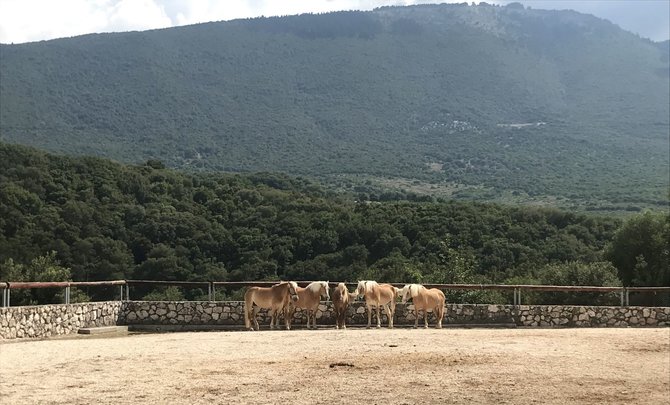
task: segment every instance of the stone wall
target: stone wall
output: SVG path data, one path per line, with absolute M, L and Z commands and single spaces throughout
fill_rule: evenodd
M 117 325 L 122 306 L 122 302 L 117 301 L 113 302 L 98 302 L 74 304 L 62 304 L 0 308 L 0 339 L 29 338 L 43 338 L 51 336 L 77 333 L 79 328 Z
M 183 326 L 242 327 L 244 323 L 242 302 L 189 302 L 185 301 L 171 302 L 128 301 L 122 302 L 105 302 L 0 308 L 0 339 L 29 338 L 40 338 L 77 332 L 79 328 L 121 325 L 157 325 Z M 495 324 L 512 324 L 530 327 L 615 327 L 670 326 L 670 307 L 597 307 L 546 305 L 531 306 L 450 304 L 446 308 L 444 324 L 474 325 Z M 367 319 L 364 303 L 355 301 L 350 307 L 347 321 L 348 325 L 366 325 Z M 407 325 L 414 323 L 413 305 L 398 304 L 396 310 L 395 325 Z M 317 325 L 335 325 L 331 302 L 322 302 L 317 313 Z M 258 317 L 261 328 L 267 329 L 269 322 L 267 311 L 261 310 Z M 306 314 L 298 309 L 293 325 L 305 325 Z M 382 324 L 386 326 L 386 316 L 382 309 Z M 429 320 L 431 327 L 436 322 L 431 313 Z M 373 326 L 377 322 L 373 315 Z
M 444 323 L 449 324 L 476 325 L 481 324 L 514 324 L 518 326 L 571 327 L 581 327 L 670 326 L 670 308 L 626 307 L 615 307 L 553 306 L 549 305 L 533 306 L 450 304 L 446 306 Z M 132 301 L 124 303 L 124 308 L 118 321 L 125 325 L 219 325 L 240 326 L 244 325 L 243 302 L 157 302 Z M 367 319 L 364 303 L 355 301 L 349 308 L 347 323 L 355 325 L 366 325 Z M 413 305 L 397 304 L 394 324 L 399 325 L 413 324 L 415 318 Z M 317 323 L 321 325 L 334 325 L 335 321 L 331 302 L 322 302 L 317 313 Z M 266 310 L 261 310 L 257 316 L 262 328 L 269 326 L 269 318 Z M 298 309 L 294 325 L 306 324 L 306 314 Z M 382 309 L 382 323 L 386 324 L 387 317 Z M 436 320 L 430 313 L 429 321 L 432 326 Z M 373 325 L 377 322 L 373 314 Z M 419 321 L 421 326 L 422 315 Z

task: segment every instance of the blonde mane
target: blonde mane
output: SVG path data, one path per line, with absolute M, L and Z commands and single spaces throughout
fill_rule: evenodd
M 329 298 L 329 292 L 328 294 L 329 287 L 329 283 L 326 281 L 314 281 L 306 286 L 305 289 L 316 295 L 317 294 L 321 295 L 321 292 L 323 288 L 324 293 L 323 295 Z
M 316 293 L 320 292 L 321 289 L 324 282 L 320 281 L 314 281 L 306 286 L 305 288 L 310 291 L 314 293 Z
M 409 289 L 409 293 L 412 298 L 416 297 L 418 294 L 420 290 L 421 285 L 417 284 L 410 284 Z
M 365 294 L 372 292 L 373 288 L 379 284 L 375 281 L 369 280 L 365 280 L 363 281 L 362 281 L 364 288 L 363 290 Z

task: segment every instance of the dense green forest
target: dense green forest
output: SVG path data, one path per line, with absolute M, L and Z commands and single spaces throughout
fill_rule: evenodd
M 0 140 L 66 153 L 106 156 L 134 165 L 156 158 L 169 166 L 195 171 L 280 172 L 316 179 L 330 190 L 356 191 L 361 199 L 372 199 L 395 190 L 454 199 L 543 204 L 578 210 L 631 212 L 667 207 L 668 192 L 670 91 L 668 42 L 655 43 L 623 30 L 608 21 L 570 11 L 550 11 L 511 6 L 446 4 L 405 7 L 387 7 L 368 12 L 345 12 L 217 22 L 155 31 L 91 35 L 19 45 L 0 45 Z
M 98 158 L 56 156 L 21 146 L 0 144 L 0 280 L 70 280 L 137 279 L 215 281 L 293 279 L 297 280 L 324 279 L 350 281 L 364 278 L 393 282 L 498 283 L 522 283 L 614 285 L 669 285 L 667 239 L 670 235 L 667 216 L 648 213 L 627 222 L 623 228 L 621 219 L 578 214 L 552 209 L 450 201 L 416 201 L 356 202 L 353 198 L 328 192 L 309 180 L 277 174 L 222 174 L 184 173 L 165 168 L 158 160 L 130 166 Z M 483 298 L 475 293 L 452 293 L 450 300 L 471 300 Z M 508 297 L 490 293 L 485 299 L 504 302 Z M 591 297 L 589 302 L 609 302 L 617 297 Z

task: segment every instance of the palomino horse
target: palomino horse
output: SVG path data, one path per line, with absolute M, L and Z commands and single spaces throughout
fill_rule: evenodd
M 419 284 L 408 284 L 401 289 L 402 303 L 406 303 L 411 298 L 413 302 L 415 310 L 415 323 L 414 328 L 418 328 L 418 323 L 419 311 L 423 311 L 424 317 L 425 328 L 428 328 L 428 312 L 433 311 L 437 318 L 437 328 L 442 328 L 442 320 L 444 316 L 445 306 L 445 294 L 440 290 L 435 288 L 429 289 Z
M 278 317 L 285 307 L 291 300 L 295 302 L 299 300 L 296 290 L 298 289 L 296 282 L 282 282 L 271 287 L 250 287 L 245 293 L 244 297 L 245 301 L 244 308 L 246 328 L 250 330 L 259 330 L 257 315 L 259 308 L 268 308 L 271 316 L 270 324 L 270 328 L 274 330 L 274 326 L 279 326 L 279 321 Z M 290 330 L 290 322 L 285 318 L 286 328 Z
M 336 287 L 332 295 L 332 299 L 336 320 L 336 329 L 346 329 L 346 325 L 345 322 L 346 318 L 346 314 L 350 301 L 356 298 L 356 293 L 349 293 L 345 284 L 340 282 Z
M 330 299 L 328 283 L 327 281 L 317 281 L 310 283 L 306 288 L 296 287 L 296 293 L 299 298 L 297 302 L 288 303 L 288 314 L 286 317 L 290 326 L 296 309 L 297 307 L 305 310 L 307 314 L 307 328 L 310 329 L 310 320 L 311 318 L 314 329 L 316 329 L 316 314 L 320 301 L 321 296 L 325 297 L 327 301 Z
M 366 304 L 368 316 L 368 321 L 367 328 L 371 328 L 371 316 L 372 306 L 376 306 L 377 324 L 377 328 L 381 327 L 380 310 L 380 306 L 384 306 L 386 312 L 388 317 L 388 327 L 393 329 L 393 321 L 395 312 L 396 300 L 398 295 L 399 289 L 389 284 L 379 284 L 375 281 L 359 281 L 355 294 L 359 296 L 364 296 Z

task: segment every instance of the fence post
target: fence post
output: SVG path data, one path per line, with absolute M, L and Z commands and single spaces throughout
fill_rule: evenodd
M 620 296 L 620 306 L 623 307 L 625 303 L 625 287 L 621 289 Z
M 126 281 L 125 287 L 126 293 L 126 301 L 129 301 L 129 285 Z
M 2 301 L 2 307 L 8 307 L 8 301 L 7 297 L 9 289 L 5 286 L 4 288 L 3 286 Z
M 65 304 L 70 304 L 70 287 L 69 285 L 65 287 Z
M 208 285 L 208 301 L 211 302 L 212 300 L 213 295 L 212 292 L 212 282 L 209 282 Z
M 120 301 L 123 301 L 123 294 L 124 286 L 122 285 L 120 285 Z
M 628 289 L 624 288 L 625 292 L 625 305 L 628 306 L 630 305 L 629 300 L 629 293 Z
M 513 305 L 516 306 L 518 305 L 517 300 L 517 290 L 519 289 L 515 288 L 514 287 L 513 294 Z

